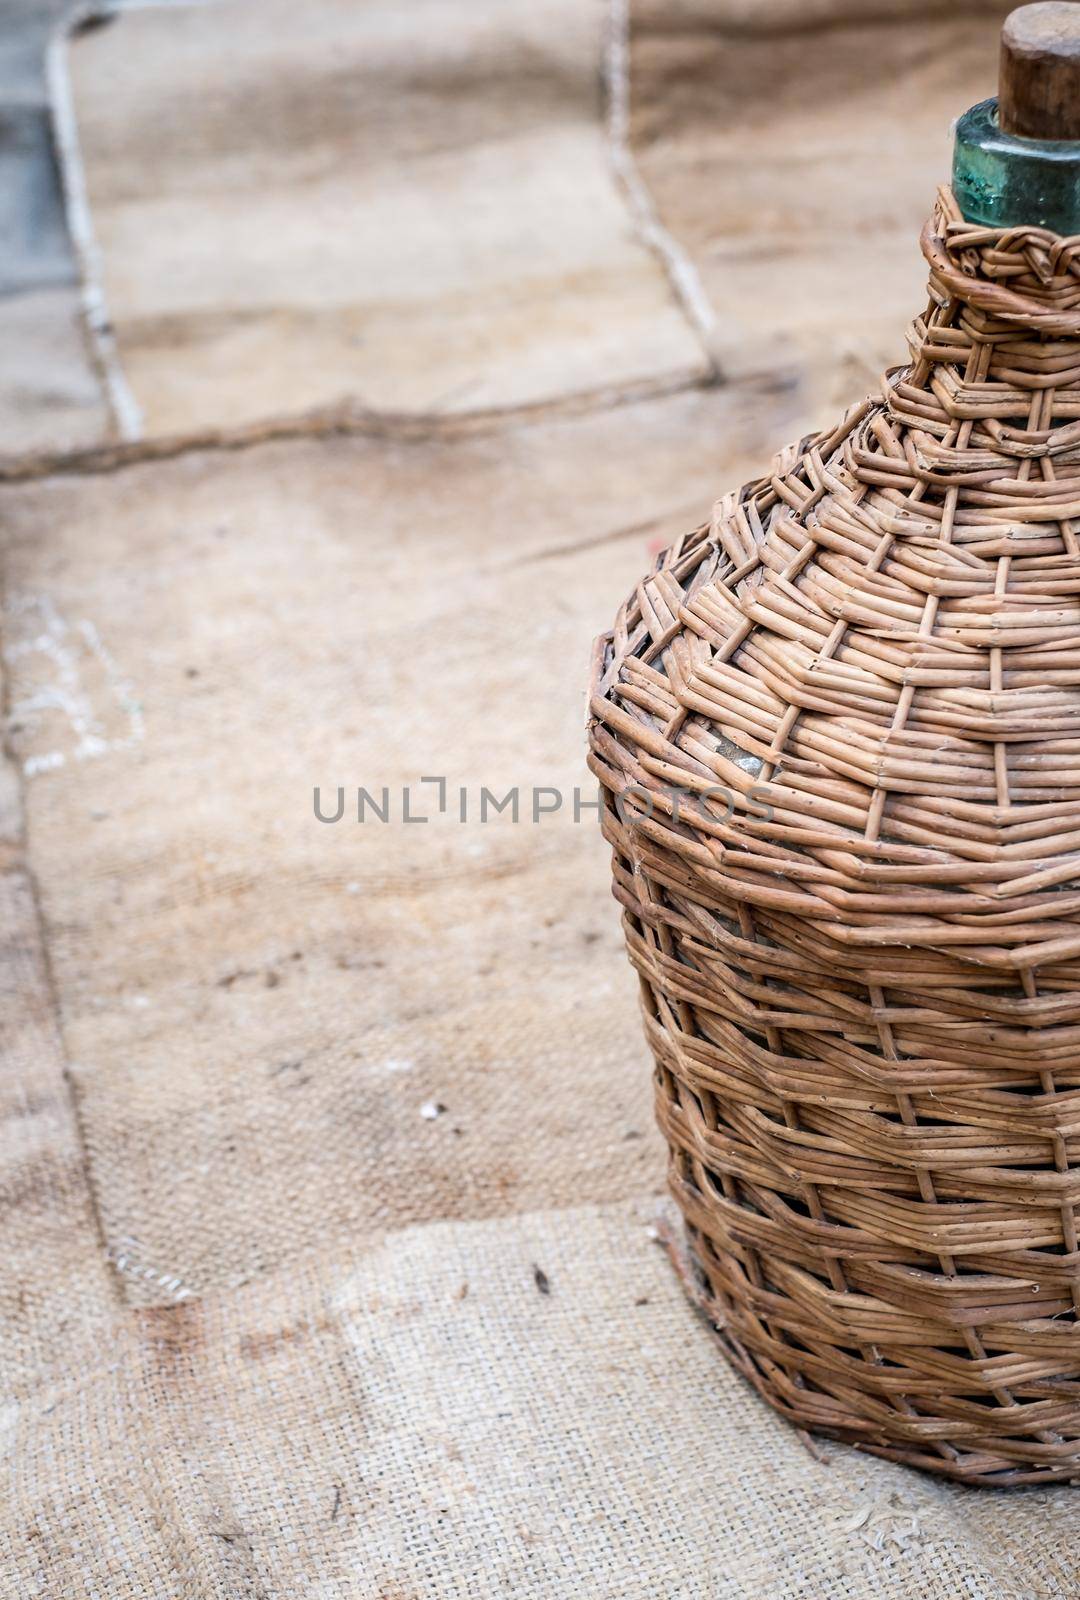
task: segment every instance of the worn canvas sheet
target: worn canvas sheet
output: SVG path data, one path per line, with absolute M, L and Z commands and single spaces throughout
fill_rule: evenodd
M 957 110 L 993 91 L 1001 0 L 945 8 L 901 0 L 863 6 L 734 0 L 551 0 L 494 5 L 425 0 L 418 9 L 323 0 L 303 8 L 232 3 L 136 10 L 73 40 L 70 56 L 73 102 L 116 357 L 113 389 L 129 432 L 155 434 L 234 426 L 349 400 L 380 410 L 451 414 L 704 377 L 714 361 L 732 379 L 765 372 L 798 388 L 800 426 L 818 425 L 905 354 L 901 332 L 924 294 L 917 232 L 949 163 L 949 126 Z M 643 214 L 615 180 L 612 159 L 636 161 L 671 278 L 690 294 L 670 295 L 661 261 L 641 244 Z
M 72 41 L 70 66 L 88 193 L 118 357 L 132 404 L 132 427 L 154 434 L 239 424 L 350 400 L 381 411 L 446 414 L 704 379 L 710 369 L 702 345 L 669 291 L 661 265 L 637 238 L 611 168 L 604 116 L 602 0 L 421 0 L 355 5 L 348 0 L 238 2 L 129 12 Z
M 646 563 L 648 547 L 705 512 L 716 473 L 745 474 L 767 424 L 715 390 L 530 427 L 411 440 L 298 440 L 6 490 L 3 635 L 10 711 L 8 892 L 16 910 L 7 978 L 38 997 L 7 1045 L 1 1247 L 11 1265 L 1 1438 L 11 1474 L 0 1534 L 19 1595 L 96 1593 L 123 1600 L 237 1600 L 237 1595 L 402 1600 L 726 1598 L 1060 1597 L 1078 1570 L 1071 1491 L 998 1495 L 948 1488 L 835 1446 L 814 1454 L 728 1371 L 652 1237 L 664 1164 L 651 1119 L 649 1073 L 596 825 L 566 809 L 540 823 L 437 817 L 434 790 L 419 792 L 427 825 L 401 822 L 400 785 L 442 774 L 454 790 L 582 786 L 582 681 L 590 634 Z M 315 820 L 313 783 L 331 804 L 338 784 L 392 792 L 393 823 Z
M 881 371 L 908 359 L 903 330 L 925 302 L 925 268 L 917 241 L 938 184 L 950 176 L 952 121 L 964 108 L 995 93 L 1000 22 L 1012 7 L 1007 0 L 968 0 L 959 6 L 904 0 L 638 0 L 633 9 L 631 72 L 634 149 L 661 220 L 687 251 L 717 316 L 717 359 L 730 377 L 761 370 L 783 373 L 795 388 L 806 428 L 825 426 L 851 401 L 877 385 Z
M 235 1600 L 240 1596 L 335 1600 L 845 1600 L 1059 1600 L 1076 1591 L 1070 1493 L 962 1491 L 832 1445 L 814 1454 L 720 1361 L 708 1329 L 692 1314 L 662 1252 L 649 1239 L 652 1205 L 629 1202 L 515 1217 L 414 1227 L 331 1260 L 313 1255 L 294 1271 L 223 1296 L 134 1313 L 82 1364 L 13 1417 L 8 1437 L 18 1460 L 17 1493 L 2 1514 L 20 1525 L 14 1594 L 97 1594 L 141 1600 Z
M 484 1215 L 633 1194 L 660 1176 L 632 977 L 621 955 L 595 809 L 573 822 L 573 787 L 588 785 L 581 733 L 590 636 L 648 560 L 647 544 L 707 512 L 719 437 L 748 436 L 726 395 L 696 394 L 512 433 L 390 445 L 361 439 L 286 444 L 12 491 L 6 505 L 5 640 L 14 749 L 26 789 L 30 863 L 50 933 L 50 958 L 105 1242 L 128 1298 L 139 1304 L 234 1284 L 332 1239 L 349 1240 L 423 1218 Z M 480 811 L 481 788 L 521 790 L 521 818 Z M 389 821 L 357 823 L 357 787 L 390 799 Z M 557 788 L 562 809 L 533 824 L 534 788 Z M 343 786 L 347 813 L 336 826 L 315 820 L 314 786 L 328 814 Z M 402 824 L 402 787 L 430 823 Z M 438 788 L 419 779 L 444 778 L 448 810 L 438 815 Z M 448 1108 L 430 1123 L 419 1112 L 429 1101 Z

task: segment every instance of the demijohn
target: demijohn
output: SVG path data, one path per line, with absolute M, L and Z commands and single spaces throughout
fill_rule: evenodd
M 908 330 L 909 360 L 835 426 L 784 451 L 765 475 L 720 499 L 713 518 L 660 555 L 599 644 L 590 713 L 590 761 L 605 790 L 604 826 L 655 1067 L 656 1106 L 703 1301 L 728 1357 L 774 1407 L 797 1425 L 963 1481 L 1004 1485 L 1080 1477 L 1080 250 L 1080 5 L 1024 6 L 1004 25 L 1000 93 L 958 121 L 952 186 L 942 190 L 921 238 L 929 273 L 928 305 Z

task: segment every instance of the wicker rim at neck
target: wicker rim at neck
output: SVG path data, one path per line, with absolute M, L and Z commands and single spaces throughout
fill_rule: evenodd
M 922 232 L 921 247 L 931 270 L 931 280 L 940 293 L 965 303 L 1011 328 L 1024 328 L 1044 335 L 1080 341 L 1080 236 L 1063 236 L 1043 227 L 1028 226 L 999 229 L 968 222 L 962 216 L 950 186 L 939 190 L 939 203 Z

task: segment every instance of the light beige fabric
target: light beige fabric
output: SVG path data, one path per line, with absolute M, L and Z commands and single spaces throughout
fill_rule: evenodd
M 241 1281 L 321 1244 L 428 1217 L 481 1215 L 621 1196 L 658 1181 L 660 1169 L 632 977 L 622 958 L 594 811 L 573 824 L 573 786 L 597 792 L 583 765 L 583 690 L 593 630 L 649 558 L 646 543 L 708 513 L 716 437 L 755 437 L 726 394 L 696 394 L 499 436 L 393 446 L 359 440 L 285 444 L 10 492 L 7 500 L 6 637 L 14 746 L 25 784 L 30 855 L 50 935 L 50 955 L 106 1243 L 132 1301 L 163 1300 Z M 418 780 L 445 776 L 449 813 L 416 827 L 401 825 L 401 786 L 415 785 L 414 811 L 436 813 L 436 793 Z M 477 817 L 482 786 L 522 789 L 522 820 Z M 393 822 L 356 824 L 357 786 L 391 790 Z M 533 787 L 557 786 L 566 797 L 560 815 L 531 823 Z M 314 785 L 331 815 L 339 783 L 348 791 L 347 819 L 331 827 L 314 819 Z M 458 823 L 460 786 L 469 789 L 471 822 Z M 419 1116 L 428 1101 L 449 1107 L 436 1121 Z
M 98 1337 L 111 1323 L 116 1297 L 99 1239 L 69 1083 L 65 1079 L 63 1049 L 36 899 L 36 888 L 26 860 L 21 784 L 13 762 L 0 759 L 0 1010 L 0 1260 L 0 1436 L 4 1431 L 5 1408 L 66 1370 L 73 1350 Z
M 718 358 L 730 377 L 761 370 L 787 373 L 805 429 L 830 425 L 851 400 L 877 385 L 882 369 L 906 360 L 904 328 L 925 302 L 925 267 L 917 242 L 937 186 L 950 175 L 952 122 L 962 110 L 996 92 L 999 22 L 1012 7 L 1007 0 L 970 0 L 962 6 L 936 6 L 921 0 L 811 0 L 637 0 L 633 12 L 633 139 L 640 171 L 655 198 L 660 218 L 689 253 L 718 316 Z M 777 429 L 776 449 L 788 441 Z
M 4 1181 L 16 1339 L 4 1342 L 3 1445 L 11 1471 L 0 1536 L 17 1594 L 100 1594 L 112 1600 L 236 1600 L 236 1596 L 377 1600 L 593 1599 L 976 1600 L 1057 1600 L 1077 1575 L 1071 1492 L 999 1495 L 949 1489 L 836 1446 L 820 1461 L 729 1372 L 650 1234 L 663 1176 L 646 1061 L 600 841 L 590 822 L 319 825 L 311 785 L 391 785 L 442 772 L 456 785 L 582 785 L 582 681 L 589 636 L 663 539 L 705 510 L 715 473 L 744 474 L 764 424 L 733 417 L 733 397 L 713 391 L 495 435 L 404 445 L 362 440 L 298 441 L 6 491 L 4 640 L 25 842 L 11 813 L 13 885 L 37 884 L 52 984 L 5 1064 Z M 14 982 L 43 984 L 31 910 L 15 930 Z
M 237 1600 L 237 1596 L 380 1600 L 766 1600 L 1061 1600 L 1076 1588 L 1070 1493 L 962 1491 L 832 1445 L 812 1453 L 725 1367 L 649 1233 L 653 1204 L 624 1204 L 409 1229 L 330 1261 L 313 1255 L 294 1271 L 227 1296 L 135 1313 L 80 1366 L 8 1418 L 8 1444 L 17 1462 L 17 1494 L 3 1509 L 22 1535 L 7 1571 L 17 1594 L 95 1594 L 144 1600 Z
M 73 119 L 67 163 L 82 167 L 96 247 L 86 261 L 105 297 L 112 396 L 121 432 L 153 436 L 237 427 L 352 401 L 378 410 L 440 416 L 702 381 L 714 356 L 732 378 L 765 371 L 798 386 L 800 428 L 819 425 L 902 354 L 901 329 L 921 297 L 923 270 L 915 239 L 936 183 L 947 174 L 952 117 L 995 86 L 997 26 L 1008 0 L 979 0 L 946 10 L 915 0 L 747 4 L 742 0 L 633 0 L 629 82 L 619 82 L 621 0 L 546 0 L 543 5 L 424 0 L 419 9 L 324 0 L 302 7 L 228 0 L 214 5 L 137 8 L 73 39 L 68 53 Z M 674 296 L 613 173 L 608 118 L 627 94 L 635 157 L 671 248 L 699 281 L 710 331 L 704 340 Z
M 637 239 L 610 166 L 601 77 L 605 0 L 426 0 L 357 6 L 348 0 L 240 0 L 233 4 L 136 10 L 72 41 L 70 67 L 93 225 L 104 264 L 103 285 L 123 371 L 148 434 L 239 424 L 352 398 L 374 409 L 443 414 L 525 404 L 578 393 L 699 381 L 710 364 L 652 255 Z

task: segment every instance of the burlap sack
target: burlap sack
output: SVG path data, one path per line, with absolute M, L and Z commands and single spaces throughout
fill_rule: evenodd
M 13 755 L 25 815 L 9 823 L 12 891 L 26 902 L 13 945 L 12 983 L 41 994 L 6 1063 L 4 1247 L 12 1267 L 3 1419 L 12 1480 L 3 1515 L 14 1593 L 235 1600 L 235 1596 L 482 1597 L 760 1597 L 1063 1595 L 1074 1572 L 1068 1492 L 1007 1497 L 948 1489 L 837 1447 L 815 1456 L 729 1373 L 650 1235 L 663 1174 L 634 999 L 592 816 L 401 823 L 399 786 L 436 774 L 469 791 L 583 786 L 581 672 L 590 632 L 661 540 L 706 506 L 721 448 L 737 429 L 730 395 L 720 390 L 491 436 L 396 445 L 365 440 L 297 441 L 5 491 L 4 626 Z M 391 788 L 394 823 L 317 822 L 312 788 Z
M 239 0 L 226 5 L 132 11 L 73 40 L 70 67 L 83 166 L 130 433 L 171 433 L 209 424 L 226 427 L 351 399 L 376 410 L 444 415 L 592 393 L 663 388 L 708 377 L 710 361 L 667 286 L 660 264 L 634 233 L 629 210 L 613 179 L 602 89 L 605 0 L 423 0 L 410 6 Z
M 10 491 L 6 503 L 6 640 L 13 744 L 26 788 L 28 840 L 101 1225 L 126 1298 L 144 1304 L 238 1283 L 317 1246 L 432 1217 L 484 1215 L 633 1194 L 661 1179 L 631 977 L 620 958 L 595 810 L 572 817 L 575 785 L 596 800 L 582 753 L 583 674 L 595 621 L 648 558 L 646 546 L 707 506 L 717 437 L 735 426 L 730 398 L 691 396 L 507 435 L 392 447 L 360 440 L 300 443 Z M 391 821 L 357 823 L 357 787 L 390 791 Z M 521 790 L 521 819 L 479 811 L 482 787 Z M 558 789 L 562 809 L 533 824 L 532 790 Z M 328 814 L 341 784 L 348 812 L 337 826 L 315 820 L 314 786 Z M 430 823 L 401 824 L 404 785 Z M 442 817 L 424 776 L 447 779 L 448 809 Z M 449 1107 L 435 1122 L 419 1116 L 428 1101 Z M 460 787 L 468 790 L 469 822 L 458 822 Z
M 798 397 L 803 431 L 824 426 L 904 356 L 903 329 L 922 304 L 926 271 L 917 240 L 938 183 L 950 173 L 952 120 L 963 110 L 996 91 L 999 22 L 1012 7 L 1008 0 L 970 0 L 949 7 L 914 0 L 636 0 L 632 31 L 633 143 L 639 168 L 657 203 L 660 219 L 688 253 L 718 317 L 717 355 L 729 378 L 763 369 L 786 374 Z

